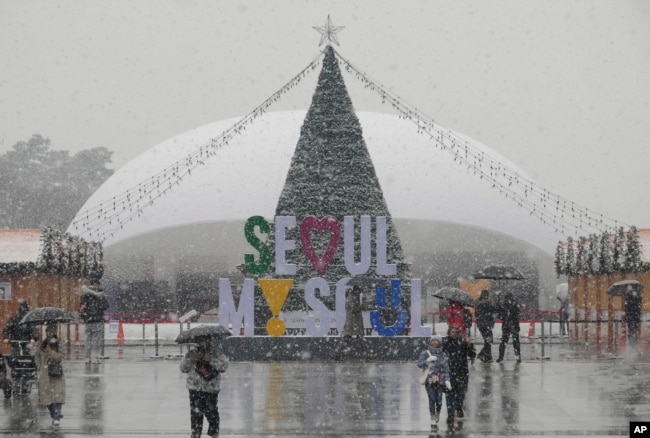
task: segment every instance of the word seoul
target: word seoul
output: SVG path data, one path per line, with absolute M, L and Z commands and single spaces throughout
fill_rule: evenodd
M 305 336 L 322 337 L 328 336 L 333 323 L 340 334 L 345 322 L 345 300 L 347 284 L 353 277 L 367 274 L 371 266 L 371 250 L 372 218 L 364 215 L 359 218 L 360 242 L 355 242 L 355 216 L 344 216 L 343 227 L 334 216 L 326 216 L 320 219 L 314 216 L 306 216 L 299 225 L 300 240 L 306 257 L 318 275 L 307 280 L 304 286 L 304 296 L 308 309 L 304 314 Z M 245 236 L 247 241 L 258 254 L 257 262 L 254 254 L 244 254 L 246 271 L 257 276 L 268 275 L 273 253 L 275 258 L 275 276 L 296 276 L 297 266 L 287 261 L 287 254 L 296 249 L 296 241 L 288 239 L 286 231 L 296 227 L 296 216 L 275 216 L 275 228 L 274 249 L 259 238 L 256 231 L 263 235 L 271 233 L 271 225 L 262 216 L 252 216 L 245 223 Z M 254 294 L 256 279 L 244 278 L 238 306 L 235 305 L 230 278 L 219 278 L 219 323 L 224 326 L 231 326 L 234 334 L 242 332 L 245 337 L 254 337 Z M 283 336 L 286 326 L 279 314 L 295 281 L 291 278 L 259 278 L 257 282 L 268 304 L 273 316 L 265 323 L 269 336 Z M 387 263 L 386 216 L 376 216 L 375 221 L 376 258 L 375 271 L 377 275 L 388 277 L 397 275 L 397 265 Z M 349 275 L 336 281 L 335 289 L 335 311 L 331 312 L 318 296 L 329 297 L 332 292 L 326 279 L 321 277 L 328 269 L 339 247 L 342 233 L 343 237 L 344 265 Z M 421 279 L 411 279 L 411 318 L 410 337 L 429 337 L 433 328 L 421 326 Z M 378 310 L 369 311 L 370 325 L 381 336 L 394 336 L 404 331 L 408 323 L 409 317 L 407 310 L 398 310 L 393 326 L 385 326 L 380 319 Z M 317 255 L 311 240 L 311 231 L 329 232 L 329 242 L 321 258 Z M 398 309 L 401 303 L 401 279 L 390 279 L 390 307 Z M 378 307 L 385 307 L 387 290 L 382 287 L 376 287 L 376 303 Z M 355 246 L 360 249 L 360 261 L 355 260 Z

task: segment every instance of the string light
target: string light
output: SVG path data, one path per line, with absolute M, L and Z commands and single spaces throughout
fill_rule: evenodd
M 588 234 L 605 230 L 613 232 L 623 223 L 603 216 L 549 191 L 538 185 L 505 164 L 495 160 L 467 139 L 442 126 L 371 78 L 334 50 L 335 55 L 344 71 L 359 81 L 379 98 L 382 104 L 389 104 L 398 114 L 400 118 L 413 122 L 416 130 L 431 141 L 433 147 L 452 154 L 455 163 L 466 168 L 471 173 L 525 210 L 558 233 L 565 233 L 567 229 Z M 175 185 L 180 185 L 185 177 L 191 177 L 192 170 L 203 165 L 236 136 L 244 132 L 248 124 L 252 124 L 309 74 L 317 69 L 323 56 L 322 52 L 318 57 L 260 105 L 218 136 L 201 145 L 176 162 L 111 199 L 111 211 L 107 210 L 103 202 L 80 213 L 72 224 L 75 229 L 86 232 L 100 242 L 114 236 L 114 232 L 141 215 L 144 209 L 172 190 Z
M 222 133 L 219 137 L 213 138 L 196 148 L 181 159 L 132 187 L 113 197 L 111 201 L 112 211 L 108 213 L 104 208 L 102 202 L 81 212 L 72 224 L 75 230 L 84 231 L 101 243 L 110 237 L 114 237 L 114 232 L 123 229 L 125 224 L 142 214 L 145 207 L 154 205 L 155 201 L 170 191 L 176 185 L 180 185 L 185 177 L 190 177 L 193 169 L 206 163 L 209 158 L 213 157 L 220 148 L 228 145 L 230 140 L 245 131 L 247 124 L 251 124 L 279 101 L 282 96 L 297 85 L 310 73 L 316 70 L 324 54 L 320 53 L 312 62 L 256 108 Z
M 568 229 L 575 229 L 576 233 L 583 232 L 587 234 L 603 231 L 614 232 L 621 222 L 590 211 L 590 210 L 549 191 L 530 180 L 505 164 L 486 156 L 484 152 L 465 138 L 439 125 L 434 119 L 423 114 L 420 110 L 407 104 L 399 97 L 371 78 L 334 50 L 336 56 L 344 71 L 364 85 L 364 89 L 372 90 L 383 104 L 387 103 L 397 112 L 399 117 L 413 122 L 418 133 L 424 134 L 432 142 L 434 147 L 452 154 L 455 163 L 465 167 L 480 179 L 484 181 L 506 198 L 512 201 L 558 233 L 564 233 Z

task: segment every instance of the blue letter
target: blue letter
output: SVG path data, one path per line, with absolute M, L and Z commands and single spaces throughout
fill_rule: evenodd
M 380 319 L 380 315 L 378 310 L 374 310 L 370 312 L 370 319 L 373 329 L 381 336 L 394 336 L 402 332 L 406 327 L 408 320 L 408 312 L 403 310 L 397 312 L 397 317 L 395 323 L 391 326 L 384 326 Z M 395 308 L 399 308 L 401 301 L 401 279 L 392 279 L 391 284 L 391 307 Z M 376 305 L 379 307 L 387 307 L 385 297 L 386 290 L 382 287 L 378 287 L 376 290 Z

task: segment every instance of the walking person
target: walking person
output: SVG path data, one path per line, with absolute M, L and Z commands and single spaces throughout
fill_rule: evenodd
M 480 294 L 475 308 L 476 322 L 484 342 L 483 346 L 477 356 L 482 362 L 492 362 L 493 359 L 492 354 L 493 330 L 495 322 L 494 314 L 497 310 L 490 298 L 489 290 L 482 290 Z
M 345 324 L 339 341 L 332 352 L 332 358 L 339 361 L 343 348 L 347 345 L 351 343 L 353 337 L 356 337 L 360 344 L 367 359 L 371 358 L 370 348 L 365 338 L 365 331 L 363 319 L 363 311 L 365 307 L 363 301 L 361 286 L 355 285 L 348 293 L 346 297 L 345 306 L 346 315 Z
M 448 331 L 448 336 L 442 341 L 442 350 L 447 355 L 449 363 L 451 388 L 447 393 L 446 398 L 448 414 L 447 423 L 451 430 L 454 425 L 454 418 L 461 420 L 464 418 L 464 411 L 463 407 L 469 381 L 469 370 L 468 361 L 473 360 L 476 356 L 475 349 L 470 337 L 462 335 L 461 327 L 451 326 Z
M 556 287 L 556 298 L 560 301 L 559 316 L 559 324 L 560 336 L 566 336 L 568 333 L 568 287 L 567 283 L 562 283 Z
M 642 298 L 640 292 L 629 285 L 625 295 L 625 317 L 627 325 L 627 332 L 629 344 L 631 346 L 636 346 L 638 341 L 638 331 L 641 319 Z
M 468 334 L 465 330 L 465 309 L 463 305 L 458 301 L 450 300 L 448 304 L 448 323 L 449 327 L 453 327 L 452 326 L 461 328 L 463 335 Z
M 58 429 L 62 416 L 62 406 L 65 402 L 66 395 L 65 382 L 62 363 L 64 357 L 64 353 L 60 351 L 58 337 L 54 331 L 50 331 L 48 326 L 46 337 L 41 343 L 35 354 L 35 359 L 38 372 L 37 376 L 39 397 L 39 405 L 47 407 L 49 411 L 52 421 L 52 426 Z
M 521 361 L 519 330 L 520 332 L 519 320 L 520 316 L 519 307 L 511 291 L 508 291 L 502 294 L 499 311 L 502 322 L 502 335 L 499 347 L 499 356 L 496 362 L 503 362 L 506 348 L 510 336 L 512 336 L 512 342 L 514 349 L 516 362 L 520 363 Z
M 448 360 L 445 354 L 442 350 L 442 336 L 435 335 L 431 337 L 428 349 L 422 352 L 418 359 L 417 366 L 423 370 L 428 370 L 428 376 L 424 386 L 428 397 L 431 422 L 431 427 L 436 430 L 442 406 L 442 398 L 444 390 L 451 391 L 450 373 Z M 447 400 L 448 405 L 450 400 Z
M 189 392 L 191 433 L 191 438 L 201 438 L 203 426 L 203 418 L 205 417 L 208 423 L 208 435 L 212 438 L 219 438 L 220 418 L 218 408 L 218 397 L 220 390 L 221 374 L 227 370 L 228 364 L 228 359 L 222 352 L 218 342 L 209 337 L 197 337 L 198 346 L 194 349 L 188 351 L 181 362 L 180 371 L 187 374 L 186 386 Z
M 568 332 L 568 301 L 566 298 L 560 301 L 559 315 L 560 323 L 560 336 L 566 336 Z
M 104 340 L 104 313 L 109 307 L 104 291 L 100 286 L 98 281 L 94 280 L 89 286 L 83 285 L 79 311 L 81 319 L 85 322 L 85 364 L 101 362 L 102 345 Z
M 30 342 L 33 342 L 38 339 L 38 332 L 37 328 L 30 324 L 20 324 L 21 321 L 30 310 L 29 303 L 26 301 L 21 299 L 19 302 L 19 308 L 17 313 L 10 318 L 3 330 L 3 342 L 6 344 L 11 342 L 12 353 L 18 356 L 28 354 L 26 351 Z

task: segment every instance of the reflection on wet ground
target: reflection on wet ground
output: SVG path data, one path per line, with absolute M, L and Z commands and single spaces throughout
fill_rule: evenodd
M 425 391 L 418 382 L 418 370 L 413 362 L 382 362 L 378 360 L 369 362 L 247 363 L 234 361 L 224 377 L 219 404 L 222 421 L 221 437 L 391 436 L 432 437 L 451 434 L 445 424 L 446 408 L 442 414 L 439 431 L 431 431 Z M 524 362 L 517 365 L 509 355 L 504 363 L 472 364 L 465 420 L 457 425 L 454 436 L 628 436 L 629 421 L 650 421 L 650 363 L 643 358 L 632 360 L 593 353 L 564 344 L 545 347 L 550 360 L 534 360 L 541 355 L 536 344 L 523 345 Z M 144 347 L 108 347 L 106 363 L 86 365 L 75 352 L 65 366 L 68 400 L 63 409 L 64 418 L 59 430 L 52 430 L 47 409 L 39 407 L 36 388 L 29 397 L 14 397 L 4 402 L 0 419 L 0 436 L 57 437 L 102 436 L 110 437 L 189 436 L 189 405 L 184 375 L 179 372 L 178 347 L 161 348 L 159 358 L 151 359 L 152 352 Z

